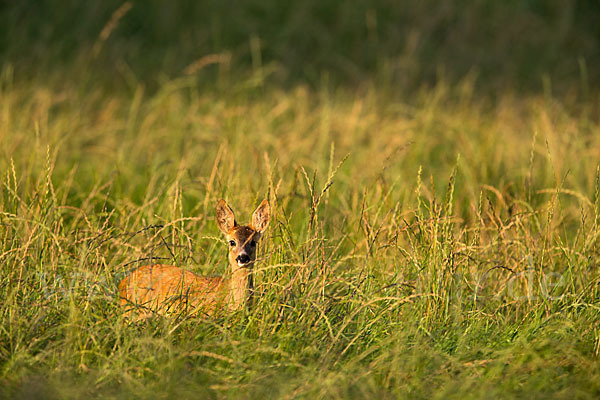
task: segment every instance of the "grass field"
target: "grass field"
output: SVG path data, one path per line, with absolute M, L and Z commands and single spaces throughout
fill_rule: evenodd
M 351 84 L 328 71 L 310 78 L 323 65 L 316 63 L 303 75 L 262 55 L 258 35 L 246 42 L 249 60 L 236 63 L 224 52 L 179 69 L 166 62 L 152 71 L 131 60 L 106 71 L 108 60 L 132 43 L 111 35 L 110 12 L 99 17 L 88 47 L 62 65 L 46 54 L 41 44 L 33 56 L 48 62 L 25 66 L 17 44 L 4 48 L 0 88 L 0 397 L 15 398 L 444 398 L 597 398 L 600 394 L 600 247 L 600 100 L 588 73 L 575 76 L 560 96 L 554 94 L 551 75 L 539 74 L 539 90 L 519 90 L 520 85 L 481 89 L 482 75 L 444 76 L 404 85 L 384 67 L 357 64 L 366 78 Z M 245 222 L 263 197 L 270 199 L 274 218 L 263 240 L 256 268 L 257 300 L 253 308 L 216 318 L 157 318 L 133 324 L 123 320 L 115 286 L 130 270 L 153 261 L 178 265 L 201 274 L 225 274 L 227 247 L 214 221 L 216 201 L 224 197 Z M 281 44 L 269 36 L 273 58 Z M 18 7 L 3 13 L 4 20 L 19 13 Z M 28 35 L 11 33 L 29 45 Z M 512 81 L 506 73 L 493 82 Z M 585 72 L 586 62 L 574 60 Z M 352 41 L 339 44 L 353 50 Z

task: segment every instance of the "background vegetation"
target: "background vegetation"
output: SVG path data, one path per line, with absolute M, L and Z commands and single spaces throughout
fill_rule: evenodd
M 598 79 L 600 8 L 592 0 L 341 2 L 308 0 L 296 4 L 277 2 L 34 2 L 2 3 L 0 10 L 0 299 L 0 396 L 15 398 L 226 398 L 480 398 L 485 397 L 596 398 L 600 392 L 599 353 L 600 141 Z M 156 318 L 136 325 L 124 322 L 116 297 L 116 283 L 132 269 L 152 260 L 179 265 L 202 274 L 225 274 L 227 250 L 214 223 L 214 203 L 223 196 L 244 220 L 264 196 L 270 198 L 275 217 L 264 240 L 256 273 L 259 300 L 253 309 L 216 318 Z

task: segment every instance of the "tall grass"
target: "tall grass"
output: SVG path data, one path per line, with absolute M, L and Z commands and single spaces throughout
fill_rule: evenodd
M 209 91 L 193 77 L 165 80 L 156 91 L 147 92 L 141 84 L 129 90 L 108 93 L 99 85 L 15 80 L 10 66 L 3 68 L 0 98 L 2 188 L 0 192 L 0 394 L 25 398 L 104 397 L 364 398 L 596 397 L 599 391 L 598 253 L 600 200 L 600 139 L 598 122 L 583 113 L 573 113 L 552 97 L 503 95 L 494 102 L 481 102 L 468 79 L 456 85 L 439 84 L 403 101 L 368 83 L 361 90 L 297 85 L 286 91 L 249 79 Z M 219 318 L 158 318 L 137 324 L 126 324 L 117 300 L 116 283 L 135 267 L 152 262 L 172 263 L 202 274 L 224 274 L 226 248 L 214 223 L 214 204 L 223 196 L 244 219 L 264 196 L 270 199 L 275 217 L 264 239 L 256 268 L 257 298 L 254 308 Z

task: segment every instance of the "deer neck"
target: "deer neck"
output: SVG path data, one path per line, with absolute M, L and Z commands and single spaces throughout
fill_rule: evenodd
M 231 264 L 232 273 L 230 282 L 231 304 L 230 302 L 231 308 L 237 310 L 247 305 L 249 306 L 251 302 L 254 289 L 253 283 L 252 266 L 239 267 L 236 262 Z

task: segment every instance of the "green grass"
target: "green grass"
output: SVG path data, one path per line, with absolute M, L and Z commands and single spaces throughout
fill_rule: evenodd
M 1 240 L 0 376 L 4 393 L 39 394 L 58 398 L 102 395 L 108 397 L 240 397 L 408 397 L 415 398 L 548 397 L 593 397 L 600 392 L 598 310 L 599 137 L 597 122 L 567 112 L 556 99 L 505 97 L 492 106 L 469 98 L 468 84 L 424 91 L 409 104 L 379 96 L 375 86 L 359 92 L 298 87 L 289 91 L 247 88 L 247 81 L 222 93 L 204 92 L 191 80 L 168 81 L 154 94 L 104 94 L 100 89 L 81 92 L 75 87 L 15 84 L 5 72 L 0 103 L 3 129 L 2 143 Z M 254 309 L 217 319 L 158 319 L 127 325 L 116 299 L 116 283 L 132 269 L 155 257 L 205 275 L 226 272 L 226 249 L 214 222 L 214 205 L 224 196 L 244 220 L 263 197 L 271 199 L 275 216 L 263 243 L 256 274 L 259 299 Z
M 319 29 L 330 12 L 310 7 L 304 10 L 243 8 L 231 10 L 231 30 L 191 23 L 203 9 L 151 8 L 135 3 L 105 40 L 98 34 L 118 4 L 86 15 L 75 2 L 66 8 L 83 18 L 73 20 L 46 1 L 38 14 L 16 5 L 0 13 L 13 42 L 1 42 L 0 101 L 0 397 L 13 398 L 426 398 L 597 398 L 600 393 L 598 357 L 600 350 L 600 100 L 594 91 L 593 70 L 585 74 L 586 58 L 566 58 L 547 76 L 543 68 L 565 53 L 569 43 L 541 35 L 516 44 L 515 75 L 504 70 L 487 83 L 485 67 L 480 75 L 463 70 L 469 51 L 489 46 L 491 61 L 505 58 L 502 42 L 520 36 L 510 30 L 504 37 L 483 36 L 479 44 L 468 41 L 490 22 L 504 21 L 512 8 L 475 1 L 472 27 L 441 43 L 427 33 L 462 15 L 465 7 L 454 5 L 429 18 L 425 8 L 377 10 L 378 48 L 372 58 L 352 29 L 369 14 L 361 3 L 328 33 Z M 127 323 L 118 304 L 116 284 L 130 271 L 153 260 L 178 265 L 200 274 L 226 274 L 226 245 L 214 222 L 214 206 L 224 197 L 243 222 L 264 197 L 270 200 L 274 217 L 263 240 L 256 269 L 257 300 L 253 308 L 216 318 L 157 318 L 138 323 Z M 394 58 L 395 21 L 408 15 L 416 18 L 414 35 L 427 38 L 416 52 Z M 537 26 L 552 31 L 560 13 L 535 11 L 549 2 L 533 1 L 516 18 L 518 28 L 536 14 Z M 404 67 L 418 68 L 451 50 L 464 55 L 430 81 L 436 62 L 414 75 Z M 232 54 L 231 65 L 224 62 L 187 73 L 184 68 L 199 59 L 194 42 L 203 54 Z M 174 31 L 161 42 L 151 23 L 135 35 L 136 22 L 155 19 L 174 11 L 166 26 Z M 543 89 L 526 91 L 502 82 L 519 82 L 518 75 L 544 82 Z M 596 43 L 583 41 L 593 29 L 571 28 L 565 38 L 581 38 L 580 48 Z M 552 77 L 568 73 L 565 96 L 555 95 Z M 262 26 L 253 37 L 244 36 L 254 21 L 281 21 L 286 23 Z M 549 40 L 539 49 L 547 58 L 525 51 L 535 40 Z M 300 59 L 311 54 L 315 55 L 299 73 Z M 577 6 L 572 21 L 586 22 Z M 229 10 L 206 6 L 219 17 Z M 572 62 L 580 67 L 579 75 L 569 73 Z M 354 72 L 351 84 L 341 70 Z M 312 39 L 331 39 L 318 47 Z M 205 36 L 209 44 L 189 39 Z M 49 11 L 60 14 L 47 21 Z

